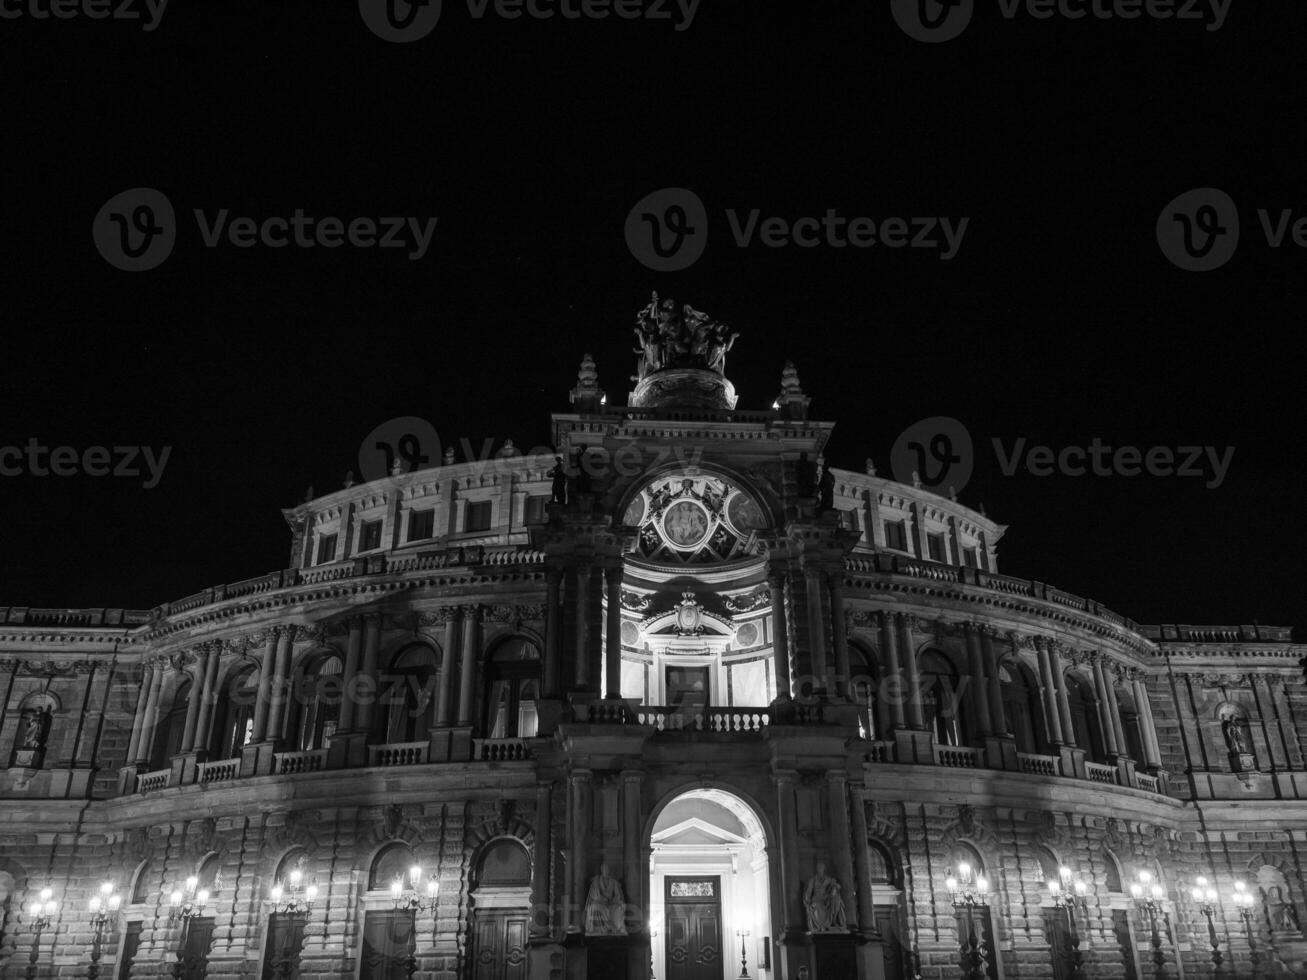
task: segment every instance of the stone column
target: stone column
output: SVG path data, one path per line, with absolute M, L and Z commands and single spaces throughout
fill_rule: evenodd
M 546 620 L 545 654 L 543 669 L 543 696 L 547 698 L 557 698 L 560 694 L 560 668 L 562 625 L 561 586 L 563 574 L 562 569 L 550 566 L 546 569 L 547 597 L 545 614 Z
M 909 727 L 918 731 L 925 728 L 919 672 L 912 636 L 910 616 L 899 612 L 895 616 L 897 627 L 899 644 L 899 653 L 905 667 L 908 691 L 907 718 Z
M 196 665 L 189 693 L 181 749 L 181 753 L 191 753 L 194 749 L 200 705 L 203 691 L 204 679 L 204 662 L 202 656 L 197 656 Z
M 456 651 L 460 642 L 459 625 L 459 614 L 457 609 L 449 608 L 445 626 L 445 634 L 438 680 L 436 712 L 436 723 L 438 727 L 448 727 L 451 722 L 453 685 L 452 684 L 456 661 Z
M 156 664 L 149 689 L 139 741 L 137 762 L 139 766 L 148 765 L 152 754 L 153 744 L 159 710 L 159 702 L 166 669 L 163 662 Z
M 856 920 L 859 907 L 854 896 L 860 895 L 854 884 L 854 858 L 850 850 L 850 831 L 847 796 L 847 774 L 841 770 L 831 770 L 826 773 L 832 821 L 831 833 L 833 872 L 839 882 L 845 898 L 847 924 L 850 929 L 856 929 L 859 924 Z
M 468 606 L 463 608 L 462 637 L 462 659 L 461 663 L 457 723 L 459 727 L 470 727 L 472 723 L 472 706 L 476 660 L 479 646 L 480 606 Z
M 850 800 L 852 807 L 852 840 L 854 862 L 857 878 L 857 899 L 858 923 L 864 935 L 871 935 L 877 932 L 870 858 L 868 852 L 869 833 L 866 821 L 865 803 L 855 789 Z
M 576 618 L 576 635 L 574 673 L 573 680 L 575 688 L 579 690 L 586 690 L 590 687 L 589 666 L 589 607 L 591 570 L 588 566 L 582 565 L 577 568 L 577 591 L 575 608 Z
M 905 715 L 903 701 L 904 689 L 906 683 L 903 677 L 892 613 L 882 612 L 880 616 L 880 643 L 888 677 L 895 679 L 892 694 L 887 690 L 885 684 L 886 678 L 881 677 L 881 693 L 888 697 L 893 729 L 897 730 L 905 728 Z
M 587 860 L 586 844 L 590 831 L 591 817 L 588 794 L 592 773 L 588 770 L 574 770 L 570 778 L 572 799 L 571 803 L 570 850 L 571 858 L 569 876 L 571 898 L 567 911 L 568 931 L 582 931 L 584 906 L 588 884 L 586 880 Z
M 828 577 L 828 586 L 831 608 L 831 632 L 834 651 L 837 679 L 835 687 L 837 693 L 852 698 L 851 672 L 847 636 L 847 626 L 843 586 L 844 582 L 843 575 L 838 572 L 831 572 Z
M 338 733 L 342 734 L 353 731 L 356 708 L 356 692 L 362 641 L 361 622 L 358 617 L 353 617 L 348 620 L 348 638 L 342 678 L 342 699 L 340 708 Z
M 275 675 L 272 686 L 272 698 L 268 721 L 268 738 L 276 743 L 286 738 L 284 730 L 290 693 L 289 688 L 289 677 L 291 665 L 291 645 L 296 631 L 293 627 L 285 626 L 279 628 L 275 658 Z
M 647 923 L 648 917 L 647 911 L 648 905 L 643 896 L 646 878 L 639 859 L 641 838 L 641 796 L 642 772 L 635 770 L 622 771 L 623 791 L 623 857 L 626 901 L 642 910 L 642 917 Z
M 823 588 L 824 572 L 813 568 L 806 568 L 804 572 L 809 636 L 811 655 L 810 669 L 815 677 L 817 686 L 829 693 L 829 685 L 823 605 Z
M 792 773 L 780 773 L 773 776 L 777 788 L 780 831 L 780 877 L 783 896 L 783 936 L 797 938 L 807 931 L 803 908 L 798 856 L 798 840 L 794 777 Z
M 619 699 L 621 694 L 621 586 L 623 575 L 623 567 L 620 564 L 605 568 L 604 575 L 607 591 L 605 669 L 606 679 L 605 699 Z
M 356 684 L 360 701 L 356 714 L 357 729 L 370 737 L 375 723 L 376 714 L 375 710 L 378 697 L 378 664 L 380 641 L 380 616 L 374 612 L 363 615 L 363 625 L 364 629 L 362 665 L 360 671 L 360 682 Z
M 965 623 L 965 630 L 971 690 L 969 701 L 977 729 L 973 736 L 982 736 L 992 734 L 994 729 L 990 715 L 990 707 L 986 689 L 987 681 L 981 644 L 981 638 L 976 625 L 972 623 Z
M 778 700 L 789 700 L 792 695 L 790 685 L 790 665 L 785 604 L 785 574 L 773 569 L 768 576 L 768 581 L 772 611 L 772 624 L 773 666 Z
M 267 736 L 268 722 L 274 666 L 274 661 L 277 644 L 277 628 L 270 628 L 261 660 L 254 723 L 251 741 L 256 743 L 264 741 Z
M 1139 718 L 1146 765 L 1150 771 L 1155 771 L 1161 767 L 1160 749 L 1157 737 L 1147 689 L 1142 675 L 1135 669 L 1131 674 L 1135 704 Z
M 207 751 L 212 741 L 212 730 L 220 654 L 220 647 L 216 642 L 206 645 L 204 656 L 204 683 L 200 706 L 195 739 L 199 750 Z
M 1096 703 L 1104 745 L 1109 756 L 1114 758 L 1120 754 L 1120 747 L 1117 741 L 1115 725 L 1111 716 L 1107 687 L 1108 683 L 1106 679 L 1101 656 L 1092 653 L 1091 660 L 1096 692 Z
M 531 903 L 530 931 L 532 936 L 541 939 L 552 935 L 552 912 L 550 908 L 550 874 L 553 857 L 552 844 L 551 782 L 542 780 L 536 784 L 536 825 L 534 831 L 534 841 L 533 870 L 531 886 Z
M 999 664 L 992 628 L 981 626 L 980 637 L 987 678 L 986 692 L 989 703 L 991 730 L 995 735 L 1009 735 L 1010 733 L 1002 698 L 1002 683 Z
M 142 680 L 134 713 L 127 758 L 130 764 L 135 765 L 138 758 L 138 751 L 145 722 L 149 693 L 152 688 L 154 676 L 159 669 L 151 662 L 146 662 L 143 669 Z M 203 674 L 202 668 L 196 673 Z
M 1118 753 L 1123 756 L 1128 756 L 1130 751 L 1129 744 L 1125 736 L 1124 726 L 1115 687 L 1116 675 L 1116 666 L 1114 662 L 1105 658 L 1100 653 L 1100 660 L 1103 664 L 1103 668 L 1109 716 L 1111 720 L 1114 734 L 1118 748 Z
M 1050 662 L 1053 669 L 1057 686 L 1057 701 L 1064 736 L 1069 744 L 1075 744 L 1075 729 L 1069 703 L 1069 687 L 1070 683 L 1060 652 L 1050 644 Z
M 1048 737 L 1053 744 L 1059 746 L 1068 744 L 1063 732 L 1052 668 L 1052 663 L 1047 640 L 1044 636 L 1037 636 L 1035 640 L 1040 677 L 1041 691 Z

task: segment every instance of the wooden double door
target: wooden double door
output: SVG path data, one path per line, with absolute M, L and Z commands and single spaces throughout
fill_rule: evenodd
M 669 877 L 665 878 L 664 912 L 665 920 L 665 980 L 723 980 L 724 970 L 723 935 L 719 876 Z
M 528 912 L 524 909 L 478 909 L 473 912 L 472 946 L 473 980 L 527 980 Z

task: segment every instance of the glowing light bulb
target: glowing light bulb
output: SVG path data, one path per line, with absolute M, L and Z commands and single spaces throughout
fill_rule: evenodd
M 40 917 L 43 908 L 42 903 L 38 901 L 33 901 L 29 908 L 29 912 L 32 917 Z
M 48 916 L 53 916 L 56 912 L 58 907 L 58 903 L 52 900 L 45 902 L 44 912 Z
M 201 906 L 205 905 L 209 899 L 210 893 L 207 889 L 202 889 L 197 892 L 196 897 L 198 904 Z
M 969 863 L 965 862 L 960 862 L 958 866 L 958 875 L 961 880 L 965 881 L 969 879 L 971 874 L 971 867 Z
M 399 898 L 403 890 L 403 886 L 402 879 L 397 877 L 392 883 L 391 888 L 392 895 L 396 898 Z
M 957 878 L 953 876 L 948 876 L 945 880 L 946 887 L 949 892 L 957 892 L 959 883 Z
M 1152 878 L 1151 873 L 1145 870 L 1139 871 L 1137 876 L 1139 881 L 1146 886 L 1151 882 Z
M 1151 892 L 1154 899 L 1160 901 L 1164 896 L 1164 889 L 1159 885 L 1153 885 Z
M 1192 898 L 1195 903 L 1201 903 L 1203 896 L 1203 890 L 1198 887 L 1194 887 L 1191 891 Z
M 284 891 L 280 885 L 274 885 L 271 890 L 270 894 L 273 901 L 276 902 L 280 902 Z
M 1049 879 L 1046 884 L 1051 894 L 1056 897 L 1061 892 L 1061 886 L 1060 882 Z
M 297 888 L 302 880 L 302 872 L 298 867 L 290 872 L 290 881 L 292 888 Z
M 191 876 L 186 879 L 185 885 L 187 893 L 194 893 L 198 886 L 198 876 Z
M 439 882 L 433 877 L 427 882 L 427 888 L 428 896 L 434 900 L 438 894 L 439 886 Z
M 318 886 L 310 884 L 305 890 L 306 898 L 310 903 L 316 899 L 318 892 Z
M 107 896 L 113 892 L 114 886 L 112 882 L 105 881 L 100 886 L 100 894 Z
M 1140 899 L 1143 894 L 1143 889 L 1141 885 L 1137 883 L 1135 883 L 1130 886 L 1131 897 L 1135 899 Z
M 92 897 L 89 901 L 89 910 L 94 914 L 99 913 L 101 906 L 101 901 L 99 897 Z
M 422 875 L 422 868 L 418 865 L 414 865 L 409 869 L 410 881 L 416 887 L 420 882 Z
M 989 889 L 988 879 L 982 876 L 977 878 L 976 885 L 977 890 L 981 896 L 986 895 Z
M 40 898 L 43 903 L 49 901 L 53 895 L 53 889 L 49 887 L 44 887 L 40 893 Z
M 1200 888 L 1204 888 L 1208 885 L 1208 881 L 1205 876 L 1198 876 L 1196 879 L 1196 885 Z
M 1077 880 L 1074 885 L 1076 893 L 1078 897 L 1084 897 L 1087 895 L 1088 885 L 1082 880 Z
M 170 896 L 170 905 L 174 907 L 180 906 L 182 902 L 182 892 L 179 890 L 174 890 Z
M 120 907 L 122 897 L 117 894 L 113 894 L 109 896 L 108 903 L 109 910 L 112 912 L 116 912 Z

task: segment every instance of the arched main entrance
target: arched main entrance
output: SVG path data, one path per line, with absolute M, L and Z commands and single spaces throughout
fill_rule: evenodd
M 720 789 L 699 788 L 683 792 L 667 803 L 655 821 L 650 836 L 650 896 L 651 926 L 658 931 L 652 942 L 654 974 L 661 980 L 730 980 L 741 975 L 741 929 L 749 933 L 742 939 L 751 975 L 756 976 L 763 956 L 770 966 L 771 911 L 767 841 L 763 825 L 751 806 L 738 796 Z

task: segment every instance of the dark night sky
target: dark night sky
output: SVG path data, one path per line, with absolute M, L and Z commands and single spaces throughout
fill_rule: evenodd
M 353 2 L 223 2 L 170 7 L 152 33 L 121 21 L 2 19 L 4 375 L 0 444 L 173 446 L 161 484 L 147 491 L 136 478 L 0 476 L 5 515 L 0 605 L 145 607 L 285 565 L 288 535 L 278 508 L 339 487 L 366 433 L 395 415 L 429 418 L 445 441 L 511 437 L 523 448 L 549 439 L 548 412 L 565 409 L 580 355 L 592 351 L 611 401 L 624 401 L 633 317 L 654 288 L 715 315 L 743 333 L 728 366 L 746 408 L 771 404 L 785 357 L 794 358 L 817 417 L 837 421 L 833 460 L 856 470 L 870 454 L 887 473 L 891 443 L 908 424 L 934 414 L 959 418 L 977 442 L 976 474 L 961 496 L 1011 527 L 1000 549 L 1002 570 L 1090 596 L 1141 622 L 1304 624 L 1300 295 L 1307 250 L 1266 246 L 1255 209 L 1306 208 L 1300 47 L 1307 7 L 1287 0 L 1235 0 L 1219 32 L 1194 22 L 1004 19 L 997 0 L 978 0 L 974 23 L 956 41 L 928 46 L 905 36 L 884 3 L 755 4 L 705 0 L 688 31 L 660 22 L 471 19 L 463 3 L 448 0 L 436 31 L 412 45 L 387 44 L 367 31 Z M 203 248 L 191 210 L 226 208 L 238 215 L 439 216 L 433 247 L 419 263 L 396 251 Z M 728 207 L 773 215 L 968 216 L 968 237 L 952 262 L 920 250 L 734 247 L 722 215 Z M 1001 475 L 990 440 L 1086 446 L 1095 435 L 1111 445 L 1236 447 L 1226 483 L 1206 490 L 1201 479 Z M 140 185 L 164 191 L 182 219 L 176 251 L 159 269 L 130 275 L 109 266 L 92 245 L 91 221 L 110 196 Z M 1201 186 L 1221 187 L 1239 203 L 1244 238 L 1232 262 L 1214 273 L 1186 273 L 1166 262 L 1153 235 L 1163 204 Z M 654 273 L 635 260 L 622 237 L 627 211 L 648 192 L 688 186 L 708 205 L 711 231 L 705 256 L 685 272 Z

